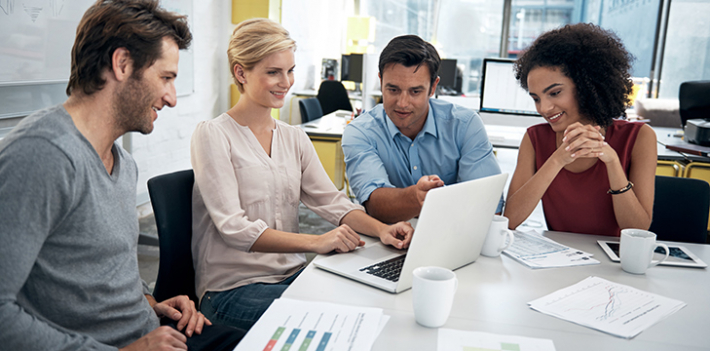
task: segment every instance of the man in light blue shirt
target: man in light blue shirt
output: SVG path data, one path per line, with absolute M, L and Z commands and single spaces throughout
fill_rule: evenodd
M 440 60 L 435 48 L 417 36 L 405 35 L 393 39 L 385 48 L 380 56 L 379 71 L 383 95 L 383 102 L 350 123 L 344 130 L 342 142 L 346 165 L 347 176 L 359 202 L 365 206 L 369 214 L 382 221 L 391 223 L 409 219 L 419 215 L 427 191 L 433 188 L 501 173 L 481 119 L 474 111 L 437 99 L 431 99 L 439 81 L 437 74 Z M 497 212 L 501 213 L 503 204 L 501 199 Z

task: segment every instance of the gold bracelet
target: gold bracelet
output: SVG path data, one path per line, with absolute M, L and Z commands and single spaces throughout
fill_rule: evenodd
M 610 188 L 607 192 L 607 193 L 612 195 L 621 194 L 631 189 L 634 185 L 630 180 L 629 183 L 624 187 L 618 190 L 613 190 Z

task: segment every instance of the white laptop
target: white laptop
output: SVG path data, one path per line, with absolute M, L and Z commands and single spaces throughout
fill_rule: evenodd
M 418 219 L 409 249 L 405 251 L 396 249 L 378 242 L 348 253 L 336 254 L 314 261 L 314 266 L 393 293 L 399 293 L 412 287 L 412 271 L 419 266 L 442 266 L 453 270 L 475 261 L 479 256 L 492 219 L 500 199 L 508 174 L 500 174 L 494 176 L 468 181 L 430 190 L 427 195 Z M 382 263 L 390 260 L 389 264 Z

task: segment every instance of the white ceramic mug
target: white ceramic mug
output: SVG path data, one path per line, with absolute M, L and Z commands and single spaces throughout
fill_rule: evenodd
M 451 310 L 455 293 L 457 289 L 458 283 L 455 272 L 441 267 L 429 266 L 416 268 L 413 273 L 412 297 L 415 320 L 422 326 L 434 328 L 439 327 L 445 324 L 447 320 Z
M 500 215 L 495 215 L 492 221 L 485 241 L 482 248 L 481 254 L 490 257 L 497 257 L 514 242 L 514 236 L 512 231 L 508 229 L 508 218 Z M 506 242 L 506 236 L 508 239 Z
M 669 248 L 664 244 L 660 243 L 656 243 L 656 234 L 647 230 L 635 229 L 623 229 L 621 232 L 620 247 L 620 257 L 622 269 L 627 272 L 634 274 L 644 274 L 648 268 L 655 266 L 664 261 L 669 257 Z M 654 251 L 658 247 L 663 247 L 666 253 L 664 258 L 660 260 L 652 260 Z

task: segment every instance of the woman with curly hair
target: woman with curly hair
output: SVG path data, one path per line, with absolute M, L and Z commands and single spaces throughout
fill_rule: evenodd
M 632 87 L 629 71 L 633 59 L 616 35 L 595 25 L 579 23 L 544 33 L 528 48 L 524 51 L 515 64 L 515 75 L 521 86 L 529 92 L 539 113 L 548 122 L 528 128 L 520 146 L 517 164 L 509 189 L 505 212 L 512 229 L 523 223 L 541 199 L 547 224 L 549 230 L 599 235 L 618 236 L 623 228 L 649 228 L 652 217 L 656 160 L 656 135 L 650 127 L 641 123 L 633 123 L 617 118 L 624 117 Z

